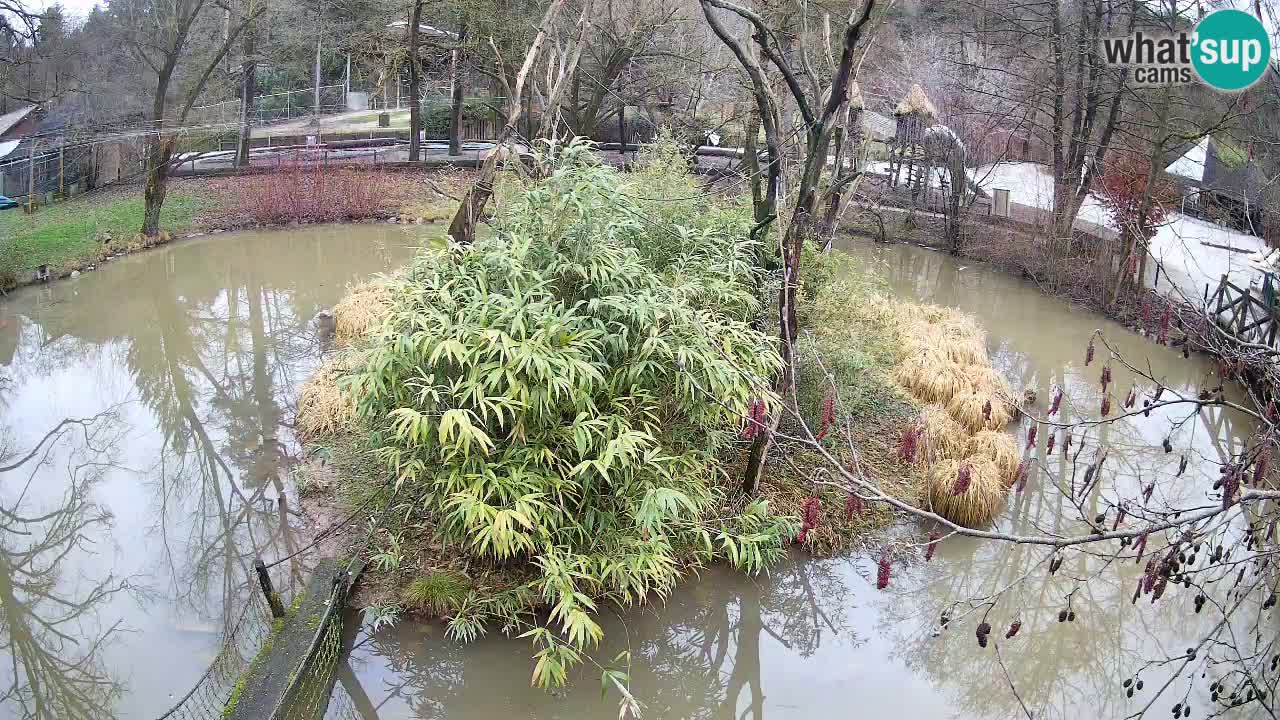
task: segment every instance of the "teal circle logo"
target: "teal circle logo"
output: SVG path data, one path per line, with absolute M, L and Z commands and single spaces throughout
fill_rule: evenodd
M 1208 14 L 1196 25 L 1193 37 L 1192 64 L 1202 81 L 1216 89 L 1224 91 L 1239 91 L 1250 87 L 1264 75 L 1271 60 L 1271 41 L 1263 24 L 1252 14 L 1236 9 L 1223 9 Z

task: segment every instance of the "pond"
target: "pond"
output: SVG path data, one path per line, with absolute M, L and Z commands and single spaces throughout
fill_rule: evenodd
M 0 608 L 0 665 L 4 674 L 0 718 L 27 716 L 38 702 L 59 717 L 154 718 L 190 687 L 211 659 L 221 631 L 251 594 L 250 563 L 289 555 L 312 527 L 291 493 L 290 470 L 300 452 L 290 429 L 297 386 L 318 363 L 323 349 L 311 319 L 341 296 L 346 285 L 403 262 L 434 231 L 377 224 L 210 236 L 120 260 L 73 280 L 18 292 L 0 303 L 0 437 L 6 465 L 33 456 L 0 476 Z M 1043 554 L 953 538 L 945 541 L 933 563 L 900 567 L 887 591 L 874 589 L 876 547 L 840 559 L 814 560 L 797 553 L 765 576 L 751 578 L 712 567 L 681 586 L 671 599 L 606 618 L 601 664 L 630 649 L 633 691 L 651 718 L 1014 717 L 1022 713 L 1009 681 L 1039 717 L 1121 717 L 1132 709 L 1119 685 L 1150 653 L 1182 648 L 1195 629 L 1178 596 L 1151 609 L 1128 602 L 1139 567 L 1127 565 L 1074 593 L 1066 577 L 1094 570 L 1091 560 L 1051 578 L 1033 567 Z M 1066 413 L 1096 411 L 1098 363 L 1083 367 L 1085 342 L 1097 326 L 1127 355 L 1146 358 L 1172 387 L 1197 388 L 1213 376 L 1209 362 L 1182 356 L 1042 294 L 1034 285 L 918 247 L 858 243 L 843 248 L 878 271 L 902 297 L 958 306 L 977 315 L 988 329 L 993 361 L 1015 385 L 1048 397 L 1055 383 L 1067 388 Z M 439 624 L 403 623 L 373 632 L 362 628 L 338 673 L 342 701 L 330 715 L 366 718 L 616 717 L 615 698 L 602 698 L 597 675 L 583 667 L 570 687 L 551 694 L 530 687 L 529 643 L 491 635 L 465 647 L 447 640 Z M 1171 419 L 1160 415 L 1108 427 L 1110 484 L 1136 487 L 1141 476 L 1175 467 L 1185 447 L 1189 456 L 1188 488 L 1212 481 L 1213 461 L 1251 430 L 1244 419 L 1215 411 L 1180 426 L 1172 455 L 1160 449 Z M 1020 617 L 1023 631 L 994 654 L 974 642 L 975 615 L 939 630 L 938 615 L 949 603 L 1012 585 L 1017 586 L 990 614 L 994 628 Z M 1035 482 L 1011 503 L 998 525 L 1011 531 L 1060 525 L 1071 515 Z M 305 582 L 306 565 L 292 562 L 277 579 L 284 584 Z M 1070 472 L 1060 456 L 1044 458 L 1052 472 Z M 1117 369 L 1115 385 L 1125 392 L 1132 379 Z M 1077 620 L 1056 622 L 1069 601 Z
M 155 718 L 191 687 L 213 656 L 222 630 L 248 597 L 252 561 L 288 555 L 308 525 L 290 496 L 289 471 L 300 450 L 290 430 L 297 387 L 318 362 L 322 347 L 311 318 L 341 297 L 347 284 L 403 263 L 427 231 L 382 224 L 214 235 L 117 260 L 75 279 L 20 290 L 0 303 L 0 532 L 0 718 Z M 294 564 L 278 577 L 285 583 L 305 580 L 305 566 Z

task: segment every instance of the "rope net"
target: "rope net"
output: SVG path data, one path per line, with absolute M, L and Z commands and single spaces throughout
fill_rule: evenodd
M 346 594 L 349 587 L 349 574 L 344 570 L 338 573 L 324 612 L 319 618 L 311 645 L 291 674 L 289 682 L 271 716 L 271 720 L 321 720 L 326 714 L 337 667 L 343 653 L 342 630 Z
M 203 720 L 222 717 L 226 706 L 235 694 L 238 684 L 272 632 L 272 622 L 262 602 L 251 601 L 245 605 L 240 616 L 220 642 L 218 653 L 206 671 L 187 694 L 178 700 L 173 707 L 160 716 L 157 720 Z

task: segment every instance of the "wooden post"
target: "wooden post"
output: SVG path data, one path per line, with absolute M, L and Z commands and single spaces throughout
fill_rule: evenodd
M 65 145 L 59 148 L 59 195 L 64 198 L 66 197 L 65 184 Z
M 532 144 L 532 119 L 531 112 L 532 108 L 531 85 L 525 92 L 524 102 L 525 108 L 525 138 L 526 142 Z
M 279 596 L 274 590 L 269 574 L 265 565 L 259 557 L 254 563 L 254 568 L 258 578 L 260 586 L 271 610 L 272 618 L 281 618 L 285 617 L 285 611 L 281 600 Z
M 33 139 L 29 154 L 28 202 L 28 206 L 27 210 L 29 214 L 34 212 L 34 198 L 35 178 L 34 165 L 37 142 Z
M 626 141 L 625 104 L 620 104 L 619 111 L 619 119 L 618 126 L 619 130 L 620 156 L 625 166 Z

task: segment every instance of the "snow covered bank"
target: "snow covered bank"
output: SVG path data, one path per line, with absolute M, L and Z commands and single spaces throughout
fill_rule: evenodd
M 1189 300 L 1201 299 L 1206 284 L 1214 288 L 1225 273 L 1240 287 L 1248 287 L 1251 282 L 1260 282 L 1261 273 L 1247 262 L 1248 255 L 1266 247 L 1263 239 L 1174 212 L 1167 215 L 1166 220 L 1149 243 L 1151 254 L 1163 267 L 1159 289 L 1169 292 L 1169 281 Z M 986 189 L 1008 189 L 1013 202 L 1045 209 L 1052 208 L 1052 178 L 1048 168 L 1037 163 L 1013 162 L 984 166 L 972 171 L 974 178 Z M 1110 227 L 1111 219 L 1108 210 L 1091 194 L 1083 204 L 1077 219 Z M 1152 262 L 1144 280 L 1149 288 L 1154 285 L 1156 270 Z

